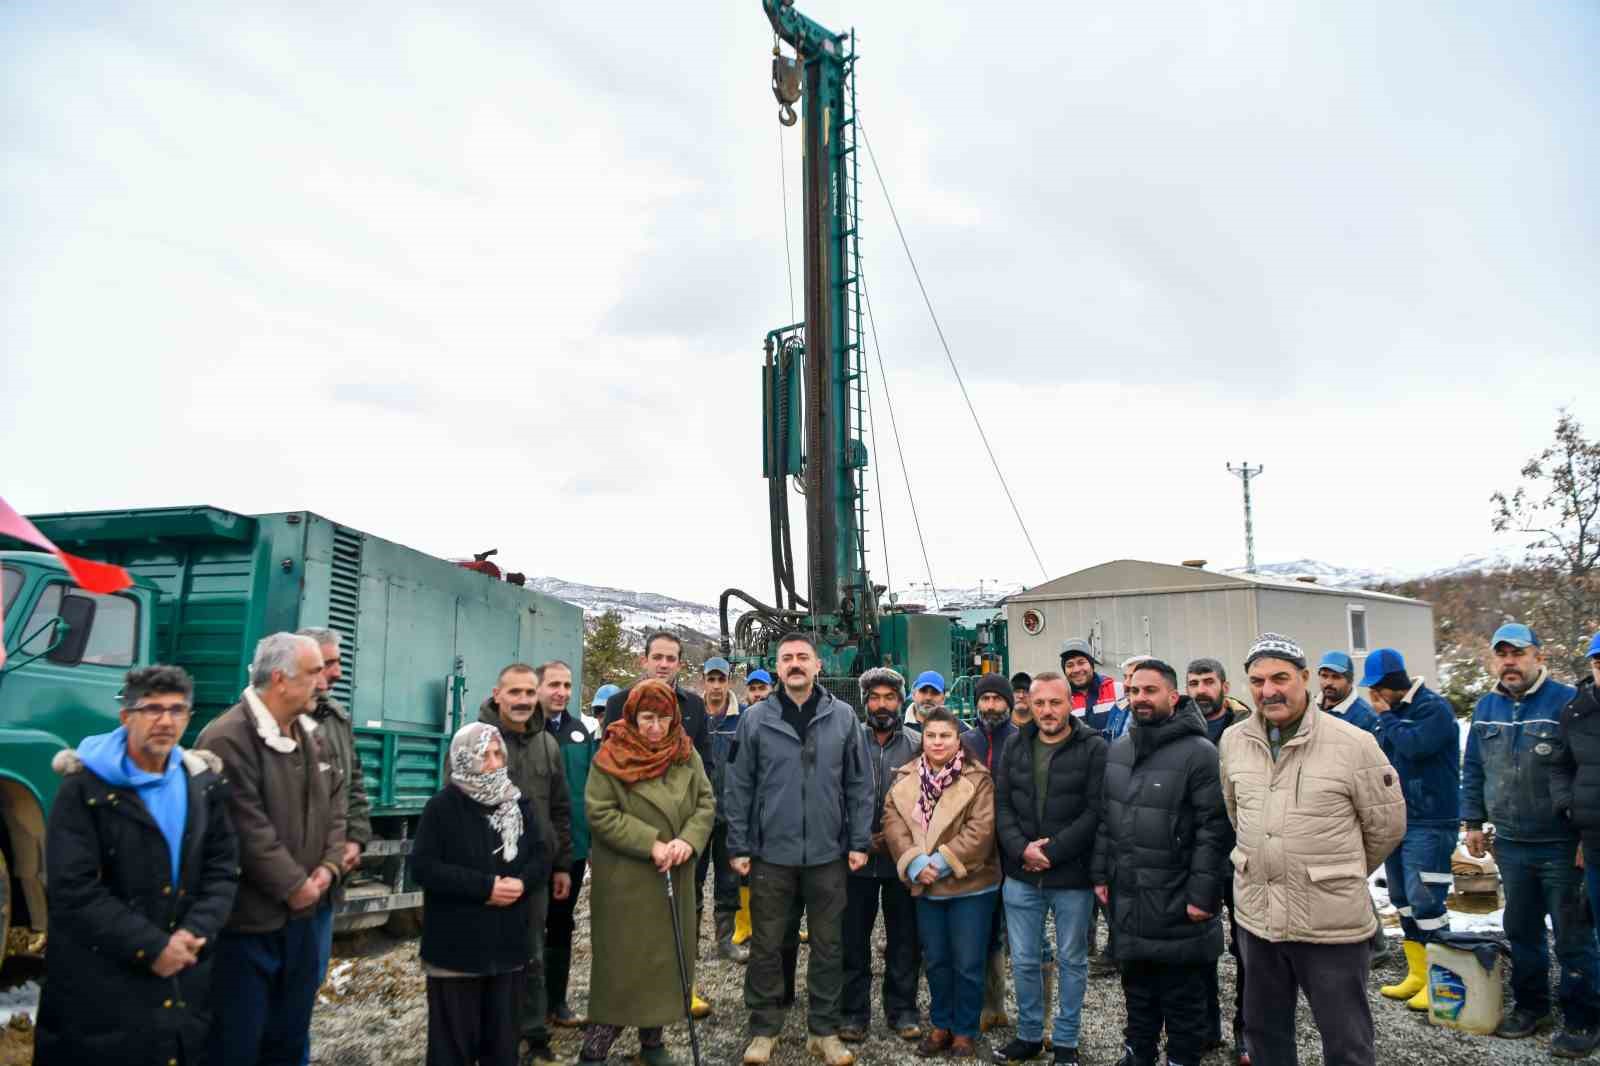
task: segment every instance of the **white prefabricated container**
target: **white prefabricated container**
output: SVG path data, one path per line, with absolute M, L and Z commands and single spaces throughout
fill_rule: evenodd
M 1504 960 L 1497 956 L 1492 970 L 1486 971 L 1474 953 L 1438 943 L 1430 943 L 1426 951 L 1430 997 L 1429 1016 L 1433 1024 L 1485 1035 L 1493 1033 L 1501 1022 L 1504 1008 L 1502 975 Z

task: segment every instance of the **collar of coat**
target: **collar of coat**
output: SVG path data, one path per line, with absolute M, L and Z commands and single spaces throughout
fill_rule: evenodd
M 1358 689 L 1353 684 L 1348 696 L 1339 703 L 1332 707 L 1328 707 L 1322 704 L 1319 698 L 1318 707 L 1325 712 L 1343 718 L 1348 714 L 1356 700 L 1360 698 Z
M 480 705 L 480 720 L 494 726 L 501 732 L 502 736 L 524 745 L 539 733 L 545 731 L 545 720 L 543 711 L 536 703 L 534 711 L 528 722 L 526 729 L 521 731 L 511 728 L 501 714 L 497 704 L 490 698 Z
M 962 772 L 941 794 L 935 806 L 926 832 L 917 824 L 915 813 L 921 794 L 920 769 L 924 760 L 919 756 L 896 769 L 894 783 L 891 787 L 889 801 L 895 803 L 916 844 L 927 850 L 929 845 L 939 841 L 952 825 L 968 808 L 976 793 L 978 775 L 989 776 L 990 772 L 979 760 L 964 758 Z M 956 876 L 964 876 L 964 870 L 956 870 Z
M 297 741 L 283 734 L 276 720 L 261 699 L 252 685 L 243 691 L 242 698 L 247 711 L 253 722 L 256 732 L 269 749 L 284 754 L 296 752 L 299 746 Z M 308 737 L 318 729 L 317 721 L 309 714 L 299 714 L 298 721 Z
M 222 759 L 213 752 L 205 749 L 180 749 L 182 765 L 191 777 L 207 772 L 220 775 L 223 767 Z M 63 777 L 84 771 L 84 764 L 74 749 L 66 748 L 56 753 L 50 764 L 54 772 Z
M 1283 742 L 1283 748 L 1296 747 L 1309 743 L 1315 731 L 1317 721 L 1325 712 L 1308 695 L 1308 706 L 1299 721 L 1292 736 Z M 1244 733 L 1270 749 L 1268 730 L 1270 725 L 1263 714 L 1258 708 L 1242 726 Z

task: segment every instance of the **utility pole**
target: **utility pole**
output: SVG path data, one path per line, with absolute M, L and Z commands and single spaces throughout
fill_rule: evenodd
M 1253 534 L 1252 505 L 1250 487 L 1252 478 L 1260 475 L 1265 470 L 1263 466 L 1250 467 L 1246 461 L 1237 467 L 1227 463 L 1228 471 L 1242 480 L 1246 547 L 1246 569 L 1248 573 L 1256 573 Z

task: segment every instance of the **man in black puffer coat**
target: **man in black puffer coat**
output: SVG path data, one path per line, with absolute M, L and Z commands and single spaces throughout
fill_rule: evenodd
M 1580 833 L 1582 855 L 1586 869 L 1586 885 L 1592 914 L 1600 921 L 1600 806 L 1600 687 L 1600 634 L 1596 634 L 1590 646 L 1591 669 L 1595 676 L 1583 682 L 1560 716 L 1559 742 L 1551 756 L 1550 791 L 1555 812 Z
M 1099 828 L 1092 873 L 1096 894 L 1109 907 L 1112 951 L 1121 967 L 1127 1014 L 1123 1066 L 1154 1066 L 1164 1024 L 1168 1066 L 1198 1066 L 1207 1038 L 1207 972 L 1223 950 L 1223 930 L 1218 916 L 1229 829 L 1220 782 L 1218 752 L 1208 739 L 1204 719 L 1187 696 L 1180 695 L 1175 669 L 1156 659 L 1137 666 L 1127 690 L 1134 722 L 1128 734 L 1111 745 L 1104 776 L 1104 815 Z

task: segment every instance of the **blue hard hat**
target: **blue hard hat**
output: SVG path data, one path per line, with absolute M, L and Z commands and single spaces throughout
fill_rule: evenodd
M 1347 676 L 1353 676 L 1354 672 L 1353 662 L 1349 655 L 1341 651 L 1334 650 L 1325 653 L 1318 664 L 1318 669 L 1329 669 Z
M 926 687 L 932 687 L 942 694 L 946 688 L 944 679 L 940 673 L 929 669 L 919 674 L 913 685 L 913 692 Z
M 1600 656 L 1600 632 L 1597 632 L 1590 642 L 1586 655 L 1591 658 Z
M 1390 648 L 1379 648 L 1370 653 L 1366 660 L 1360 686 L 1369 688 L 1379 682 L 1385 676 L 1392 673 L 1406 673 L 1406 667 L 1402 656 L 1397 650 Z
M 1494 633 L 1491 639 L 1491 649 L 1503 642 L 1519 648 L 1542 645 L 1540 641 L 1532 629 L 1525 624 L 1516 622 L 1509 622 L 1500 626 Z
M 726 676 L 731 676 L 731 668 L 727 659 L 720 657 L 713 657 L 706 660 L 702 668 L 702 675 L 714 672 L 719 672 Z
M 757 669 L 749 674 L 746 679 L 746 684 L 755 683 L 761 683 L 770 686 L 773 684 L 773 680 L 769 672 L 765 669 Z
M 600 687 L 595 693 L 591 703 L 591 707 L 602 707 L 606 705 L 610 697 L 616 694 L 620 691 L 620 687 L 614 684 L 607 684 Z

